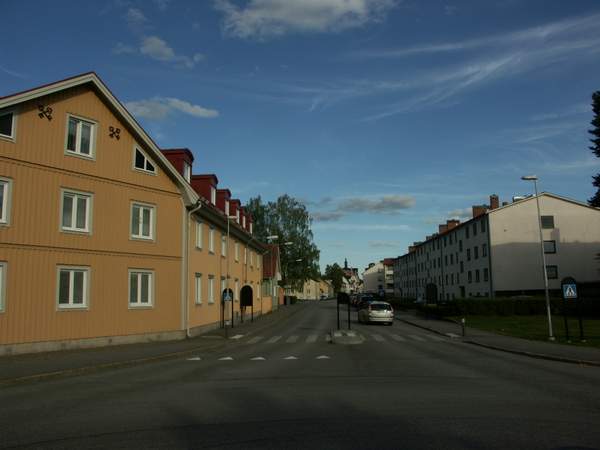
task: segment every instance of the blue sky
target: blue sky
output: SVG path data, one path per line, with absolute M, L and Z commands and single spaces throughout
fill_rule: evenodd
M 600 171 L 600 161 L 587 149 L 591 92 L 600 89 L 600 2 L 549 0 L 432 1 L 404 0 L 228 0 L 206 1 L 146 0 L 28 2 L 4 0 L 1 47 L 0 96 L 90 70 L 96 71 L 162 147 L 188 147 L 195 153 L 195 173 L 217 173 L 221 187 L 228 187 L 243 201 L 259 194 L 268 201 L 286 192 L 305 201 L 314 217 L 313 229 L 323 265 L 344 260 L 363 269 L 369 262 L 405 253 L 407 245 L 437 230 L 437 224 L 451 217 L 466 218 L 472 204 L 487 203 L 489 194 L 497 193 L 503 201 L 532 189 L 519 179 L 522 174 L 537 173 L 541 189 L 584 201 L 592 195 L 591 175 Z

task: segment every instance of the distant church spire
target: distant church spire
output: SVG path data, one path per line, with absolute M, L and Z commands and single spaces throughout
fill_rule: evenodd
M 347 258 L 345 258 L 344 267 L 344 269 L 348 269 L 348 265 Z

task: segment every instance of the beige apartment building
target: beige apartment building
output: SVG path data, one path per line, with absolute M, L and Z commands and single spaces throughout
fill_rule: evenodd
M 262 256 L 267 248 L 253 238 L 251 218 L 235 199 L 230 202 L 226 192 L 218 193 L 216 178 L 192 176 L 193 155 L 180 149 L 162 151 L 94 73 L 88 73 L 0 99 L 0 354 L 18 353 L 181 338 L 229 323 L 235 324 L 244 317 L 271 311 L 273 299 L 261 296 Z M 230 288 L 233 300 L 222 307 L 223 291 Z
M 421 298 L 431 301 L 473 297 L 490 297 L 543 294 L 544 282 L 536 198 L 532 196 L 499 206 L 498 196 L 492 195 L 490 199 L 490 206 L 473 206 L 473 218 L 463 223 L 453 219 L 439 226 L 438 233 L 428 237 L 424 242 L 418 242 L 411 246 L 408 253 L 396 259 L 394 266 L 395 295 L 408 298 Z M 597 283 L 600 279 L 600 266 L 597 256 L 600 252 L 600 209 L 591 207 L 584 203 L 548 193 L 540 193 L 539 198 L 545 259 L 550 289 L 558 295 L 562 278 L 573 277 L 580 283 Z

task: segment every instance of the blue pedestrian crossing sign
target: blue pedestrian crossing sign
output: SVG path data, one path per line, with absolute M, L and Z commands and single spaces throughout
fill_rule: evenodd
M 563 293 L 563 298 L 566 299 L 577 299 L 577 285 L 575 284 L 564 284 L 562 285 Z

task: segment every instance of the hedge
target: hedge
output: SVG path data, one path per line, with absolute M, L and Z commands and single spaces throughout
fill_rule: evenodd
M 493 300 L 492 299 L 464 299 L 454 300 L 438 304 L 433 304 L 417 305 L 417 309 L 420 313 L 442 317 L 465 315 L 498 315 L 502 316 L 519 315 L 537 315 L 546 313 L 546 303 L 544 298 L 506 298 Z M 600 299 L 594 298 L 582 299 L 581 308 L 582 315 L 586 317 L 600 317 Z M 573 316 L 577 314 L 576 304 L 572 302 L 565 304 L 562 299 L 551 299 L 551 306 L 552 314 L 563 314 L 563 307 L 567 307 L 568 314 Z

